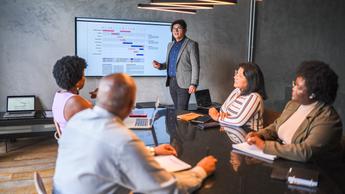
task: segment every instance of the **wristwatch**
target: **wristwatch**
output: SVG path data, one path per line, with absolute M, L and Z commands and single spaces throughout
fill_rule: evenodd
M 154 147 L 146 146 L 147 150 L 149 151 L 150 155 L 154 156 L 155 155 L 155 151 Z

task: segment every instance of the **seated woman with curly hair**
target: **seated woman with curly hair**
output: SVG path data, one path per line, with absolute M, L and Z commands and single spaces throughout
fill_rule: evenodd
M 86 63 L 84 59 L 77 56 L 65 56 L 57 61 L 53 69 L 53 75 L 55 79 L 57 84 L 62 90 L 56 91 L 52 107 L 53 115 L 55 120 L 59 126 L 62 133 L 68 120 L 75 114 L 85 109 L 92 107 L 92 103 L 86 99 L 79 95 L 79 90 L 83 88 L 85 81 L 84 71 L 86 67 Z
M 273 154 L 286 159 L 305 162 L 310 161 L 320 162 L 325 161 L 340 161 L 341 157 L 341 151 L 342 123 L 338 114 L 332 105 L 336 98 L 338 86 L 338 77 L 334 71 L 325 63 L 318 61 L 305 61 L 298 68 L 292 90 L 292 100 L 288 102 L 280 117 L 267 127 L 257 132 L 249 133 L 246 138 L 249 144 L 254 144 L 265 153 L 269 154 Z

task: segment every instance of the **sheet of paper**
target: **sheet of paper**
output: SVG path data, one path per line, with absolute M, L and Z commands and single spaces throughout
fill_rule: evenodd
M 263 151 L 258 148 L 254 145 L 250 145 L 247 142 L 236 144 L 232 144 L 232 146 L 233 148 L 249 154 L 262 158 L 270 160 L 273 160 L 278 157 L 276 155 L 272 155 L 263 153 Z
M 53 118 L 53 112 L 51 111 L 46 110 L 45 112 L 44 110 L 44 116 L 47 118 Z
M 161 167 L 165 169 L 169 172 L 175 172 L 185 170 L 191 168 L 191 165 L 188 164 L 183 161 L 172 155 L 165 155 L 163 156 L 156 156 L 154 157 L 156 161 L 160 164 Z

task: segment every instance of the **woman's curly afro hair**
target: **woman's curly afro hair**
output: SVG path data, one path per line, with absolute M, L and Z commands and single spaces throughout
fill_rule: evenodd
M 327 104 L 331 104 L 335 101 L 337 93 L 338 87 L 338 77 L 336 73 L 330 68 L 328 64 L 320 61 L 306 61 L 301 63 L 297 70 L 296 77 L 302 77 L 305 81 L 308 93 L 308 95 L 314 94 L 316 100 L 323 102 Z
M 86 67 L 86 62 L 84 59 L 77 56 L 65 56 L 57 61 L 53 68 L 53 75 L 55 79 L 58 86 L 63 89 L 68 90 L 72 89 L 82 78 L 83 76 L 84 70 Z

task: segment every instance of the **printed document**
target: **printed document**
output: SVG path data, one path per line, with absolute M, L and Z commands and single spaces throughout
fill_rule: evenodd
M 175 172 L 185 170 L 191 168 L 191 165 L 188 164 L 183 161 L 172 155 L 163 155 L 161 156 L 156 156 L 154 157 L 157 162 L 159 163 L 161 167 L 165 169 L 169 172 Z

